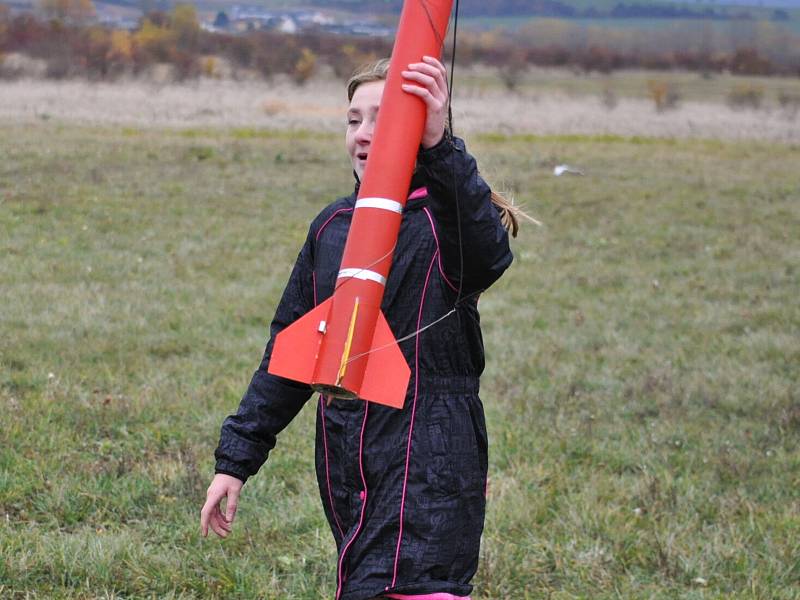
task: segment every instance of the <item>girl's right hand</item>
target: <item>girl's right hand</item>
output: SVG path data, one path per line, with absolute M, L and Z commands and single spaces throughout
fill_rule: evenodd
M 201 511 L 201 534 L 207 538 L 209 525 L 218 536 L 225 538 L 230 532 L 237 508 L 239 496 L 243 483 L 240 479 L 226 474 L 217 473 L 207 491 L 207 499 Z M 223 498 L 227 498 L 225 514 L 222 513 L 221 504 Z

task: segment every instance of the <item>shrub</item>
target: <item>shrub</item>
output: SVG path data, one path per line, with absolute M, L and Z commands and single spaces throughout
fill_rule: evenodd
M 0 59 L 0 79 L 11 80 L 25 77 L 34 78 L 43 78 L 47 70 L 47 64 L 45 60 L 33 58 L 19 53 L 9 53 L 3 55 Z
M 114 30 L 111 34 L 106 58 L 108 62 L 110 70 L 114 75 L 124 70 L 127 66 L 131 64 L 134 54 L 134 49 L 132 36 L 128 31 L 120 30 Z
M 616 94 L 613 90 L 609 88 L 605 88 L 601 96 L 601 102 L 604 107 L 609 111 L 613 110 L 617 107 L 618 103 L 618 98 Z
M 342 44 L 329 55 L 328 60 L 336 76 L 345 79 L 349 78 L 356 69 L 361 65 L 377 60 L 380 57 L 374 52 L 366 51 L 351 42 L 347 42 Z
M 800 111 L 800 93 L 785 91 L 787 90 L 783 90 L 778 93 L 778 101 L 779 105 L 787 117 L 793 120 Z
M 749 85 L 738 85 L 730 90 L 727 96 L 727 102 L 728 106 L 735 110 L 750 109 L 756 110 L 761 108 L 764 95 L 764 91 L 761 86 Z
M 730 69 L 732 73 L 746 75 L 771 75 L 775 72 L 773 66 L 768 59 L 760 55 L 756 49 L 752 48 L 739 48 L 733 54 L 730 61 Z
M 511 53 L 510 57 L 499 68 L 499 75 L 501 80 L 509 92 L 514 92 L 518 87 L 518 85 L 528 65 L 527 60 L 527 54 L 523 51 L 518 49 Z
M 79 53 L 83 58 L 87 72 L 90 78 L 97 79 L 103 79 L 109 76 L 109 56 L 112 42 L 111 33 L 108 29 L 102 27 L 92 26 L 86 33 L 78 49 Z
M 66 54 L 63 54 L 54 56 L 47 60 L 47 65 L 45 75 L 48 79 L 64 79 L 74 74 L 74 70 L 72 57 Z
M 596 71 L 602 73 L 609 73 L 613 70 L 624 65 L 624 58 L 613 50 L 596 46 L 592 46 L 580 57 L 580 65 L 585 71 L 589 72 Z
M 90 0 L 38 0 L 39 7 L 48 18 L 64 21 L 80 23 L 85 22 L 94 17 L 96 13 L 94 3 Z
M 313 51 L 307 48 L 303 48 L 299 57 L 295 64 L 292 76 L 295 82 L 301 85 L 305 83 L 314 73 L 316 69 L 317 57 Z
M 677 108 L 680 99 L 680 95 L 672 83 L 659 80 L 650 80 L 647 85 L 650 98 L 653 100 L 657 112 L 664 112 L 664 111 Z
M 147 64 L 158 62 L 168 62 L 170 58 L 175 45 L 175 37 L 172 31 L 167 28 L 152 21 L 148 18 L 144 18 L 138 31 L 134 35 L 134 42 L 137 49 L 137 62 Z
M 200 34 L 200 28 L 196 10 L 194 6 L 189 4 L 179 4 L 174 7 L 170 25 L 170 29 L 174 30 L 177 45 L 182 49 L 187 50 L 193 50 L 197 48 Z
M 201 71 L 203 76 L 211 78 L 218 78 L 217 62 L 217 58 L 214 56 L 206 56 L 202 58 L 201 65 Z

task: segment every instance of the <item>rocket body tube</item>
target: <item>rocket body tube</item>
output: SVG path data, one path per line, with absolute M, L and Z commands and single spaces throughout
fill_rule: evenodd
M 364 175 L 355 207 L 333 296 L 277 335 L 269 368 L 270 373 L 308 383 L 322 393 L 341 398 L 357 398 L 402 408 L 410 375 L 410 370 L 380 309 L 418 151 L 425 126 L 426 106 L 421 99 L 402 90 L 402 72 L 411 63 L 421 61 L 424 55 L 440 57 L 453 0 L 405 0 Z

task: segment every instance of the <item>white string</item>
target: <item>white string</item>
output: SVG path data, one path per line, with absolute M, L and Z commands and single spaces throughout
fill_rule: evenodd
M 389 343 L 356 355 L 347 360 L 347 364 L 353 361 L 373 353 L 411 339 L 420 334 L 427 329 L 435 325 L 457 311 L 455 307 L 447 313 L 432 322 L 409 334 L 401 338 Z
M 480 289 L 463 297 L 445 314 L 426 325 L 409 334 L 398 339 L 393 343 L 389 343 L 356 355 L 350 358 L 346 364 L 375 352 L 391 347 L 394 343 L 398 344 L 411 339 L 419 335 L 424 331 L 434 326 L 457 311 L 459 306 L 471 298 L 482 293 L 486 289 Z

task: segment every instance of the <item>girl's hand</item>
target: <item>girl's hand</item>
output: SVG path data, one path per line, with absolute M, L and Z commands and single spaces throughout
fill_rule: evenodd
M 226 474 L 217 473 L 207 491 L 207 499 L 201 511 L 201 534 L 207 538 L 209 525 L 218 536 L 225 538 L 230 532 L 237 508 L 239 495 L 244 482 L 237 478 Z M 221 510 L 221 500 L 227 498 L 225 515 Z
M 427 117 L 421 144 L 425 148 L 431 148 L 440 142 L 444 134 L 448 105 L 449 93 L 447 85 L 446 67 L 437 59 L 430 56 L 423 56 L 423 62 L 409 64 L 408 69 L 402 72 L 402 77 L 415 84 L 407 83 L 402 85 L 402 89 L 408 93 L 418 96 L 425 102 L 427 109 Z

